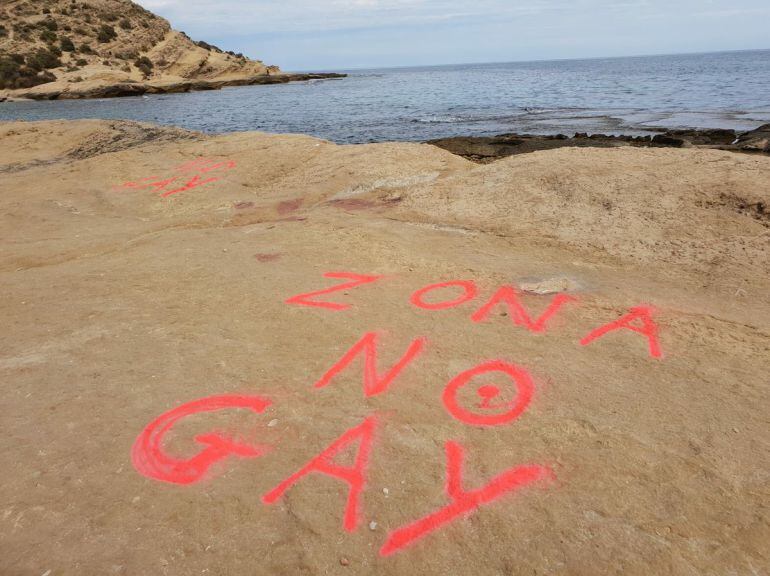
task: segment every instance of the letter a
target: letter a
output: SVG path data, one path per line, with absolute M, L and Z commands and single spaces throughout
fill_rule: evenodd
M 653 310 L 649 307 L 633 307 L 630 312 L 619 319 L 594 330 L 581 340 L 580 344 L 584 346 L 612 331 L 624 328 L 641 334 L 647 337 L 649 344 L 649 352 L 652 357 L 660 358 L 662 353 L 658 339 L 658 325 L 652 320 Z M 635 325 L 631 323 L 638 319 L 642 325 Z
M 360 354 L 364 354 L 364 369 L 363 378 L 365 397 L 374 396 L 386 391 L 393 380 L 411 363 L 424 347 L 426 340 L 422 338 L 415 339 L 398 362 L 391 367 L 384 375 L 380 376 L 377 372 L 377 344 L 378 336 L 374 331 L 365 334 L 345 355 L 314 384 L 315 388 L 322 388 L 328 385 L 334 377 L 343 370 Z
M 359 496 L 366 484 L 365 473 L 370 453 L 376 421 L 373 417 L 369 417 L 360 425 L 349 430 L 300 470 L 285 480 L 274 489 L 263 496 L 262 501 L 266 504 L 271 504 L 280 499 L 284 492 L 306 475 L 315 472 L 327 475 L 346 482 L 350 487 L 344 515 L 343 527 L 349 532 L 355 530 L 359 518 L 358 509 Z M 333 459 L 342 451 L 356 441 L 360 441 L 354 465 L 350 467 L 345 467 L 334 464 Z

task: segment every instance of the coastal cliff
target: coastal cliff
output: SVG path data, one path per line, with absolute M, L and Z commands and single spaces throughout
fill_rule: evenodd
M 42 100 L 105 97 L 212 89 L 235 85 L 268 84 L 323 77 L 341 77 L 336 74 L 283 74 L 279 68 L 232 52 L 227 52 L 203 41 L 194 41 L 183 32 L 173 30 L 169 22 L 129 0 L 46 0 L 42 1 L 10 0 L 0 5 L 0 100 L 21 98 Z

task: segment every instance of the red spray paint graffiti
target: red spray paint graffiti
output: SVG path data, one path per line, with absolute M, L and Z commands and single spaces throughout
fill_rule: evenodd
M 444 526 L 461 516 L 468 514 L 506 494 L 541 480 L 547 480 L 553 478 L 553 471 L 547 467 L 538 465 L 518 466 L 507 470 L 495 477 L 483 487 L 475 490 L 466 491 L 463 487 L 463 468 L 465 457 L 464 448 L 458 443 L 448 440 L 445 445 L 447 465 L 445 491 L 451 500 L 450 504 L 416 521 L 391 532 L 380 551 L 381 556 L 388 556 L 397 552 Z
M 376 422 L 375 417 L 369 417 L 360 425 L 349 430 L 300 470 L 279 484 L 276 488 L 264 495 L 262 499 L 265 504 L 271 504 L 280 499 L 284 492 L 306 475 L 315 472 L 327 475 L 341 480 L 349 485 L 349 490 L 347 502 L 345 509 L 343 525 L 346 531 L 351 532 L 357 527 L 359 516 L 359 499 L 366 483 L 366 469 L 369 459 Z M 357 454 L 353 467 L 344 467 L 333 463 L 333 459 L 342 451 L 355 442 L 359 443 Z
M 443 394 L 443 403 L 451 415 L 463 423 L 480 426 L 494 426 L 510 423 L 523 413 L 531 401 L 534 391 L 534 386 L 530 375 L 524 368 L 498 360 L 494 360 L 479 365 L 456 376 L 446 387 Z M 476 390 L 482 402 L 478 405 L 482 412 L 473 411 L 461 406 L 458 400 L 458 393 L 469 384 L 475 377 L 492 372 L 498 372 L 504 374 L 513 383 L 517 390 L 516 398 L 511 402 L 493 405 L 491 401 L 500 395 L 500 390 L 497 386 L 489 385 L 481 386 Z M 495 410 L 503 408 L 504 412 L 497 412 L 489 413 L 489 410 Z
M 580 344 L 585 346 L 612 331 L 622 329 L 627 329 L 643 335 L 648 339 L 649 351 L 650 356 L 657 358 L 662 357 L 662 352 L 658 338 L 659 328 L 652 318 L 654 312 L 651 307 L 640 306 L 632 308 L 630 312 L 617 320 L 609 323 L 594 330 L 581 340 Z M 633 323 L 638 321 L 639 326 Z
M 561 294 L 556 295 L 541 316 L 533 320 L 520 302 L 518 292 L 511 286 L 503 286 L 493 295 L 489 301 L 471 316 L 471 320 L 476 323 L 484 322 L 496 305 L 502 303 L 506 304 L 513 323 L 524 327 L 531 332 L 542 332 L 546 330 L 546 324 L 559 310 L 564 304 L 576 300 L 572 296 Z
M 346 272 L 328 272 L 323 275 L 327 278 L 348 279 L 351 281 L 324 289 L 299 295 L 293 296 L 286 300 L 286 303 L 296 305 L 324 308 L 337 311 L 349 309 L 351 305 L 332 302 L 309 300 L 312 298 L 354 288 L 366 284 L 375 282 L 383 277 L 382 276 L 368 275 L 364 275 Z
M 151 188 L 164 198 L 217 181 L 220 178 L 214 177 L 202 179 L 201 175 L 217 170 L 228 170 L 236 167 L 236 162 L 229 160 L 219 162 L 204 158 L 199 158 L 178 166 L 174 170 L 178 174 L 163 178 L 154 176 L 131 182 L 126 182 L 116 187 L 126 189 L 144 189 Z M 171 184 L 177 182 L 182 184 L 170 189 Z M 197 172 L 190 179 L 189 174 Z
M 270 447 L 257 446 L 213 432 L 195 437 L 204 448 L 191 458 L 183 459 L 168 455 L 162 448 L 164 438 L 179 420 L 192 414 L 243 407 L 260 414 L 271 402 L 258 396 L 214 396 L 185 404 L 160 416 L 139 435 L 132 449 L 132 462 L 140 473 L 150 478 L 178 484 L 190 484 L 201 480 L 213 464 L 229 457 L 253 458 L 264 454 Z M 500 360 L 491 360 L 456 375 L 446 386 L 442 395 L 443 404 L 450 415 L 462 423 L 475 426 L 498 426 L 513 422 L 529 408 L 536 387 L 526 368 Z M 509 468 L 478 489 L 466 490 L 463 485 L 464 448 L 458 442 L 446 441 L 446 490 L 451 503 L 390 533 L 380 551 L 382 556 L 392 555 L 461 517 L 469 514 L 505 495 L 540 481 L 554 479 L 553 470 L 542 465 L 525 465 Z M 311 473 L 318 473 L 340 480 L 349 486 L 342 525 L 346 531 L 354 531 L 359 523 L 360 499 L 366 485 L 366 476 L 377 423 L 375 416 L 369 416 L 362 423 L 346 432 L 304 466 L 262 497 L 263 504 L 273 504 L 298 482 Z M 359 358 L 363 364 L 363 390 L 366 398 L 389 392 L 393 383 L 423 352 L 428 339 L 422 337 L 412 340 L 403 354 L 382 373 L 378 372 L 379 335 L 369 330 L 315 383 L 314 388 L 324 388 Z M 540 317 L 532 318 L 522 304 L 514 286 L 503 286 L 470 318 L 475 323 L 485 322 L 497 305 L 505 305 L 513 323 L 535 333 L 546 331 L 548 323 L 561 308 L 576 298 L 565 294 L 556 294 Z M 475 299 L 479 293 L 476 283 L 467 279 L 429 285 L 414 292 L 409 301 L 417 308 L 433 311 L 455 308 Z M 652 307 L 638 306 L 620 318 L 590 332 L 579 344 L 585 346 L 615 330 L 627 329 L 647 337 L 650 355 L 657 358 L 662 356 Z M 287 298 L 287 304 L 339 311 L 351 308 L 350 304 L 323 300 L 319 297 L 376 282 L 383 277 L 345 272 L 328 272 L 323 277 L 342 280 L 341 284 Z M 230 167 L 201 159 L 177 168 L 181 172 L 197 172 L 195 184 L 201 186 L 200 175 L 212 170 Z M 164 191 L 171 180 L 134 183 L 138 187 L 154 187 Z M 435 294 L 442 290 L 459 288 L 461 293 L 444 300 Z M 351 466 L 335 463 L 345 453 L 356 450 Z M 256 254 L 259 261 L 271 261 L 278 255 Z M 505 382 L 489 381 L 493 376 L 502 377 Z M 505 389 L 514 389 L 514 395 L 501 393 Z
M 272 403 L 268 400 L 258 396 L 221 395 L 209 397 L 186 403 L 163 414 L 147 426 L 135 441 L 132 450 L 132 463 L 139 473 L 149 478 L 176 484 L 190 484 L 200 481 L 213 464 L 230 456 L 245 458 L 254 458 L 263 454 L 270 448 L 263 446 L 253 446 L 214 432 L 196 436 L 195 441 L 206 447 L 190 459 L 180 459 L 166 454 L 162 447 L 164 438 L 178 421 L 190 415 L 227 409 L 244 408 L 260 414 Z
M 315 388 L 322 388 L 328 385 L 334 377 L 347 367 L 358 355 L 363 355 L 364 359 L 363 384 L 365 396 L 370 397 L 386 392 L 390 385 L 400 374 L 417 356 L 425 346 L 426 339 L 422 338 L 415 339 L 409 346 L 404 354 L 384 375 L 380 376 L 377 371 L 377 354 L 378 334 L 371 332 L 366 334 L 336 363 L 314 384 Z
M 412 296 L 410 300 L 414 306 L 428 310 L 439 310 L 456 307 L 475 298 L 478 292 L 476 285 L 473 281 L 450 281 L 427 286 L 415 292 Z M 424 296 L 430 292 L 441 289 L 456 286 L 463 288 L 463 294 L 452 300 L 433 303 L 424 302 Z

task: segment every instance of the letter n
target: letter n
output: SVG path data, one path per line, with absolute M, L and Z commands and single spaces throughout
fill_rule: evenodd
M 364 360 L 363 382 L 365 396 L 370 397 L 385 392 L 389 386 L 422 350 L 426 342 L 426 338 L 419 338 L 414 340 L 401 358 L 388 371 L 381 375 L 377 371 L 377 355 L 378 335 L 374 332 L 367 333 L 343 355 L 341 359 L 328 370 L 315 384 L 315 388 L 322 388 L 326 386 L 358 356 L 363 354 Z
M 501 303 L 505 303 L 513 323 L 524 327 L 531 332 L 545 332 L 547 322 L 566 302 L 575 301 L 574 297 L 564 294 L 557 294 L 553 299 L 548 307 L 541 316 L 533 320 L 529 315 L 519 300 L 519 296 L 515 288 L 511 286 L 502 286 L 492 297 L 489 301 L 471 316 L 471 320 L 476 323 L 486 320 L 494 307 Z

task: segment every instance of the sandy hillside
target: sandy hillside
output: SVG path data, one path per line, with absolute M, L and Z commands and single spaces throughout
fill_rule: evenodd
M 214 137 L 127 123 L 85 121 L 0 124 L 0 245 L 2 420 L 0 444 L 0 571 L 3 575 L 166 574 L 598 575 L 756 575 L 770 572 L 768 378 L 770 351 L 770 156 L 693 149 L 563 148 L 478 165 L 426 144 L 339 146 L 308 137 L 250 133 Z
M 209 82 L 234 80 L 279 73 L 279 69 L 231 52 L 226 52 L 203 41 L 194 41 L 183 32 L 175 31 L 168 22 L 129 0 L 90 0 L 86 1 L 54 0 L 8 0 L 0 4 L 0 91 L 8 96 L 27 97 L 57 97 L 104 96 L 106 88 L 120 84 L 146 85 L 157 88 L 168 88 L 189 81 Z

